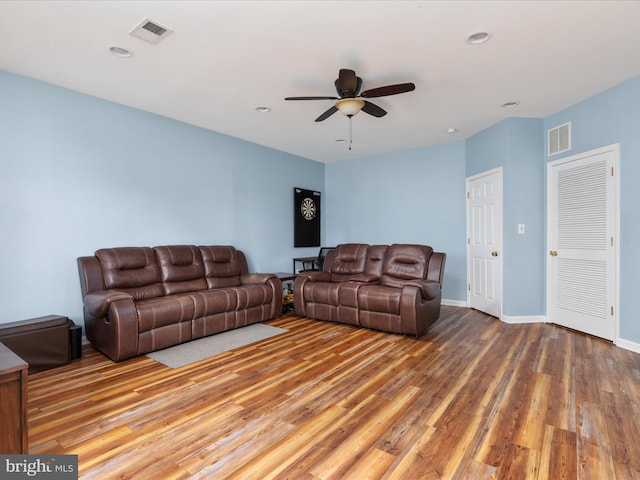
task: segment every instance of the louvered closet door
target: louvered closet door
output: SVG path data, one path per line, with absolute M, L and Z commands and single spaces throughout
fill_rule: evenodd
M 617 240 L 614 236 L 616 228 L 616 196 L 615 167 L 617 163 L 617 145 L 560 160 L 548 164 L 548 225 L 547 300 L 549 321 L 567 327 L 610 340 L 614 340 L 616 335 L 616 255 L 615 251 Z

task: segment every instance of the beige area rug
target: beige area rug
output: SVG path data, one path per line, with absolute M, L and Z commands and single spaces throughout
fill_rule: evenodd
M 198 339 L 172 347 L 146 354 L 151 358 L 172 368 L 178 368 L 207 358 L 215 355 L 241 347 L 287 332 L 288 330 L 259 323 Z

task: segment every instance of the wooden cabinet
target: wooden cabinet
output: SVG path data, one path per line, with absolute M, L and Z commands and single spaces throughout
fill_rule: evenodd
M 28 364 L 6 346 L 0 342 L 0 433 L 0 454 L 28 454 L 28 428 L 27 405 L 27 386 Z

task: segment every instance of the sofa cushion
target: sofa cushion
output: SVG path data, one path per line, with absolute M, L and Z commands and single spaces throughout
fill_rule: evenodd
M 246 273 L 246 261 L 233 246 L 199 246 L 204 263 L 206 280 L 209 288 L 221 288 L 241 285 L 240 276 L 242 273 Z
M 382 269 L 381 284 L 382 285 L 400 288 L 409 280 L 420 279 L 426 278 L 427 270 L 429 261 L 432 251 L 432 247 L 421 245 L 399 244 L 394 244 L 389 247 Z
M 183 294 L 179 294 L 143 300 L 136 302 L 135 307 L 138 318 L 138 332 L 143 332 L 148 331 L 173 324 L 193 320 L 195 313 L 195 306 L 194 301 L 189 295 Z
M 195 310 L 194 318 L 204 317 L 223 312 L 232 312 L 236 310 L 238 305 L 238 301 L 236 292 L 230 288 L 222 289 L 210 289 L 189 293 L 189 296 L 194 300 Z
M 207 288 L 204 264 L 200 250 L 196 247 L 191 245 L 176 245 L 172 246 L 160 246 L 154 248 L 160 267 L 164 291 L 166 295 L 203 290 Z
M 161 282 L 161 272 L 153 249 L 149 247 L 118 247 L 116 248 L 100 249 L 94 253 L 99 260 L 102 268 L 105 288 L 110 289 L 120 290 L 130 294 L 136 300 L 158 297 L 165 294 Z
M 378 285 L 362 285 L 358 290 L 358 306 L 361 311 L 370 311 L 400 315 L 400 302 L 402 289 L 393 287 Z

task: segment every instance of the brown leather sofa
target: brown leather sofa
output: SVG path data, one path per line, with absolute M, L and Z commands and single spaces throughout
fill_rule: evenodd
M 297 314 L 316 319 L 331 321 L 395 333 L 419 336 L 440 317 L 441 289 L 446 254 L 432 251 L 430 246 L 406 244 L 380 245 L 356 244 L 340 244 L 326 256 L 322 272 L 301 272 L 294 281 L 294 307 Z
M 231 246 L 209 246 L 175 245 L 171 246 L 109 248 L 96 251 L 94 256 L 80 257 L 78 263 L 83 300 L 86 336 L 91 343 L 114 361 L 118 361 L 220 332 L 275 318 L 282 313 L 282 285 L 276 275 L 249 273 L 245 254 Z

